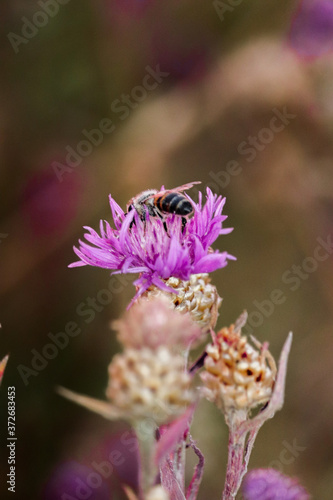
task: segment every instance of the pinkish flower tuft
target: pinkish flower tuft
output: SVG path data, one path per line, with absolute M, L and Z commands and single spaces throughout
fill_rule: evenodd
M 265 469 L 256 469 L 247 474 L 244 480 L 243 487 L 243 492 L 245 500 L 309 500 L 309 496 L 305 489 L 300 485 L 296 479 L 284 475 L 275 469 L 269 468 Z
M 226 252 L 213 251 L 210 245 L 222 234 L 227 234 L 231 232 L 231 228 L 222 229 L 222 223 L 227 217 L 222 212 L 226 199 L 214 194 L 207 188 L 206 202 L 203 206 L 200 192 L 198 205 L 191 200 L 195 212 L 183 230 L 181 217 L 174 215 L 168 215 L 162 220 L 157 217 L 150 216 L 147 211 L 146 220 L 142 221 L 134 209 L 126 214 L 110 195 L 110 203 L 115 229 L 106 221 L 100 221 L 100 235 L 90 227 L 84 227 L 89 232 L 84 235 L 88 243 L 80 241 L 79 248 L 73 247 L 80 260 L 70 265 L 70 267 L 89 265 L 110 269 L 117 273 L 140 273 L 139 277 L 134 283 L 138 289 L 136 298 L 152 285 L 169 292 L 175 292 L 165 284 L 164 280 L 174 277 L 189 281 L 191 274 L 208 273 L 227 266 L 228 261 L 236 258 Z
M 125 347 L 130 348 L 139 349 L 145 347 L 152 349 L 157 349 L 161 346 L 167 346 L 171 349 L 175 349 L 176 347 L 187 348 L 198 340 L 203 338 L 202 330 L 191 319 L 189 313 L 183 314 L 170 307 L 170 302 L 164 297 L 157 297 L 150 300 L 142 297 L 130 310 L 126 312 L 122 319 L 113 322 L 113 326 L 118 332 L 118 339 Z

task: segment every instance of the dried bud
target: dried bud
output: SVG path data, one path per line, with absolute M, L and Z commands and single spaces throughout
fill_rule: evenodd
M 186 348 L 202 336 L 202 332 L 197 325 L 193 322 L 188 314 L 181 314 L 170 307 L 170 301 L 164 296 L 156 296 L 152 295 L 145 298 L 140 298 L 125 314 L 122 319 L 118 320 L 113 323 L 114 328 L 118 331 L 118 340 L 126 347 L 139 349 L 143 347 L 148 347 L 151 349 L 155 349 L 163 345 L 173 349 L 179 347 Z
M 116 355 L 109 366 L 109 383 L 107 388 L 106 395 L 113 405 L 125 413 L 130 414 L 133 419 L 151 417 L 160 424 L 168 422 L 183 412 L 188 405 L 193 402 L 194 394 L 191 389 L 191 377 L 185 369 L 185 362 L 182 354 L 176 354 L 164 346 L 160 346 L 155 351 L 145 347 L 139 350 L 133 349 L 126 349 L 123 354 Z
M 210 279 L 208 274 L 193 274 L 189 281 L 182 281 L 181 279 L 172 277 L 165 281 L 166 286 L 174 289 L 176 293 L 169 293 L 153 286 L 148 289 L 144 296 L 149 298 L 162 295 L 167 297 L 175 307 L 179 311 L 183 313 L 189 312 L 193 321 L 197 323 L 200 328 L 205 331 L 215 327 L 218 315 L 218 308 L 220 307 L 222 300 L 219 296 L 216 287 L 210 283 Z
M 258 341 L 252 339 L 256 347 L 261 350 L 257 350 L 249 344 L 245 336 L 241 336 L 240 329 L 232 325 L 228 328 L 224 328 L 218 332 L 215 341 L 207 347 L 207 354 L 204 364 L 205 370 L 201 375 L 204 385 L 203 392 L 206 397 L 217 405 L 225 413 L 232 409 L 248 411 L 260 404 L 266 403 L 271 397 L 276 375 L 276 366 L 273 358 L 267 349 L 267 344 L 262 346 Z

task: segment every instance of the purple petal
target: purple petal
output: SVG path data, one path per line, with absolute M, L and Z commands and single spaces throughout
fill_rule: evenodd
M 216 253 L 210 254 L 204 257 L 198 262 L 194 268 L 194 273 L 209 273 L 214 271 L 227 265 L 227 258 L 225 253 L 222 254 Z

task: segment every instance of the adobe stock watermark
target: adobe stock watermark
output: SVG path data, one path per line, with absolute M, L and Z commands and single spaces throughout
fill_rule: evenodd
M 253 162 L 261 152 L 265 150 L 274 139 L 276 135 L 283 131 L 297 115 L 289 112 L 286 106 L 283 106 L 282 109 L 272 108 L 273 115 L 269 121 L 267 127 L 261 128 L 256 136 L 248 136 L 246 140 L 242 141 L 237 148 L 239 155 L 244 156 L 247 163 Z M 244 168 L 238 160 L 229 160 L 222 170 L 215 172 L 211 170 L 208 175 L 213 180 L 206 184 L 214 193 L 218 194 L 229 185 L 232 179 L 238 176 L 243 172 Z M 199 188 L 195 185 L 191 190 L 192 193 L 198 194 Z
M 29 385 L 30 377 L 35 377 L 45 369 L 49 364 L 53 360 L 58 356 L 59 352 L 64 350 L 68 346 L 71 339 L 81 334 L 82 330 L 76 321 L 71 320 L 67 322 L 62 331 L 55 333 L 50 332 L 47 334 L 48 342 L 42 348 L 38 350 L 34 348 L 31 351 L 31 361 L 29 366 L 21 364 L 16 367 L 25 386 Z M 95 319 L 97 314 L 103 311 L 112 301 L 115 295 L 122 293 L 126 286 L 132 282 L 130 276 L 118 274 L 112 276 L 109 281 L 108 287 L 98 291 L 95 297 L 88 297 L 77 305 L 76 309 L 76 313 L 80 318 L 84 318 L 84 323 L 89 324 Z
M 103 118 L 97 125 L 97 127 L 91 130 L 83 129 L 82 132 L 84 139 L 78 142 L 74 147 L 70 145 L 66 145 L 66 154 L 64 163 L 53 161 L 51 166 L 59 182 L 63 182 L 63 177 L 66 173 L 70 173 L 82 163 L 83 159 L 89 156 L 95 148 L 99 147 L 103 142 L 106 136 L 110 135 L 117 128 L 112 120 L 108 118 Z M 146 73 L 140 85 L 135 86 L 129 94 L 123 94 L 118 98 L 113 100 L 110 107 L 112 112 L 119 116 L 119 120 L 124 121 L 131 113 L 131 112 L 139 106 L 141 102 L 145 100 L 149 93 L 157 88 L 170 73 L 161 71 L 159 64 L 154 69 L 149 66 L 145 66 Z
M 267 468 L 272 468 L 279 471 L 281 473 L 285 473 L 285 466 L 289 466 L 289 465 L 293 464 L 300 455 L 302 453 L 307 449 L 307 447 L 299 445 L 294 438 L 291 444 L 286 440 L 282 441 L 283 448 L 279 454 L 278 458 L 270 462 L 267 466 Z M 241 495 L 239 500 L 245 500 L 243 495 Z
M 284 472 L 284 466 L 288 466 L 295 462 L 296 458 L 298 458 L 301 452 L 305 451 L 307 448 L 298 444 L 294 438 L 291 445 L 287 440 L 282 441 L 283 448 L 280 453 L 278 459 L 271 461 L 268 465 L 268 467 L 271 467 L 280 471 L 281 473 Z
M 333 247 L 332 234 L 328 234 L 325 240 L 319 236 L 316 240 L 318 244 L 314 249 L 313 256 L 305 257 L 299 265 L 294 264 L 291 268 L 287 269 L 281 276 L 281 280 L 283 284 L 288 286 L 287 292 L 283 291 L 280 287 L 271 291 L 268 298 L 261 301 L 255 300 L 253 302 L 254 309 L 249 314 L 247 324 L 241 329 L 245 336 L 253 333 L 255 328 L 262 326 L 265 319 L 270 317 L 274 313 L 276 306 L 281 305 L 286 301 L 288 292 L 293 292 L 299 289 L 301 285 L 304 281 L 308 280 L 309 276 L 317 270 L 321 262 L 326 261 L 333 253 Z
M 218 16 L 221 21 L 224 21 L 226 13 L 233 12 L 237 6 L 238 6 L 244 1 L 242 0 L 228 0 L 224 1 L 220 0 L 214 0 L 213 2 L 213 6 Z
M 26 17 L 22 17 L 21 20 L 23 24 L 21 28 L 21 35 L 11 32 L 6 35 L 16 55 L 19 51 L 19 48 L 22 44 L 25 45 L 39 33 L 39 30 L 47 25 L 50 19 L 55 17 L 59 13 L 60 6 L 68 4 L 70 0 L 39 0 L 37 3 L 40 9 L 34 13 L 31 20 Z

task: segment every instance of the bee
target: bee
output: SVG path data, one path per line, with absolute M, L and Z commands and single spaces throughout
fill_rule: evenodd
M 170 214 L 174 214 L 178 215 L 182 218 L 183 228 L 185 227 L 187 219 L 194 211 L 192 204 L 181 191 L 189 190 L 193 185 L 201 183 L 197 180 L 196 182 L 188 183 L 170 190 L 164 190 L 160 191 L 153 189 L 144 191 L 132 198 L 127 205 L 127 212 L 135 209 L 140 216 L 141 220 L 145 220 L 147 211 L 151 217 L 158 217 L 164 220 L 166 215 Z M 166 225 L 164 221 L 164 226 L 166 229 Z

